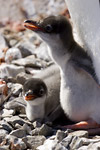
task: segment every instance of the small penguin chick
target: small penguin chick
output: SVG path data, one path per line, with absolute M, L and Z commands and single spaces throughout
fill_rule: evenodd
M 45 101 L 47 96 L 47 89 L 46 85 L 41 79 L 37 78 L 33 79 L 35 78 L 30 78 L 32 79 L 28 79 L 23 86 L 23 89 L 24 99 L 27 105 L 25 109 L 26 109 L 26 114 L 29 120 L 32 121 L 38 119 L 43 119 L 45 111 L 44 104 Z

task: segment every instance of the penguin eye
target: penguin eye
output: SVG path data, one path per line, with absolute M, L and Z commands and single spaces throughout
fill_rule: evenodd
M 47 32 L 51 32 L 53 29 L 51 25 L 50 24 L 45 27 L 45 28 Z
M 40 89 L 39 94 L 40 95 L 42 96 L 44 93 L 44 89 Z

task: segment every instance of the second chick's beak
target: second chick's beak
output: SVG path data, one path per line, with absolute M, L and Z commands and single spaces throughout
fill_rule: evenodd
M 34 95 L 33 92 L 29 90 L 29 91 L 25 93 L 25 97 L 24 95 L 26 101 L 30 101 L 35 99 L 36 97 L 35 93 Z
M 43 31 L 43 28 L 40 27 L 38 22 L 30 20 L 26 20 L 25 22 L 24 20 L 24 27 L 25 27 L 33 31 Z

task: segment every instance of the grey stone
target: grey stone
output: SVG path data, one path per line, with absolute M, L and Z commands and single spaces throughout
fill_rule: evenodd
M 10 101 L 9 101 L 4 104 L 4 108 L 8 109 L 12 109 L 16 112 L 20 113 L 25 114 L 25 107 L 26 105 L 23 99 L 23 97 L 17 97 L 19 98 L 14 98 Z
M 37 148 L 39 146 L 43 144 L 46 139 L 44 136 L 38 136 L 40 135 L 36 136 L 28 136 L 24 138 L 23 139 L 24 143 L 26 143 L 27 147 L 34 149 L 33 150 Z
M 23 85 L 25 82 L 27 80 L 33 77 L 31 76 L 33 75 L 27 74 L 24 72 L 22 72 L 18 74 L 16 78 L 16 81 L 21 84 Z
M 15 47 L 8 49 L 5 56 L 5 60 L 7 63 L 11 63 L 12 61 L 13 60 L 14 60 L 22 58 L 22 57 L 21 53 L 19 49 Z
M 73 138 L 73 136 L 71 135 L 69 135 L 61 141 L 61 144 L 65 146 L 67 148 L 68 148 Z
M 50 136 L 53 132 L 52 128 L 44 124 L 39 128 L 37 128 L 32 131 L 32 135 L 39 135 Z
M 43 68 L 47 67 L 47 63 L 45 61 L 38 59 L 40 58 L 35 58 L 35 56 L 33 55 L 29 55 L 31 56 L 28 56 L 24 58 L 18 59 L 11 62 L 16 65 L 17 65 L 21 66 L 19 65 L 26 67 L 39 68 Z
M 82 140 L 84 145 L 90 145 L 88 144 L 93 143 L 100 142 L 100 139 L 99 138 L 95 139 L 83 138 L 80 139 Z
M 23 142 L 21 138 L 18 138 L 14 136 L 9 134 L 9 135 L 6 136 L 6 138 L 9 142 L 10 148 L 10 150 L 25 150 L 27 147 L 25 143 Z
M 35 49 L 35 47 L 31 42 L 27 41 L 22 42 L 22 41 L 15 46 L 19 48 L 22 55 L 22 57 L 26 57 L 33 54 Z
M 26 131 L 27 134 L 31 134 L 31 127 L 25 123 L 22 128 L 22 129 Z
M 16 123 L 15 126 L 16 129 L 19 129 L 23 127 L 21 125 Z
M 12 135 L 18 138 L 22 138 L 26 136 L 26 131 L 20 128 L 20 129 L 13 130 L 10 134 L 11 135 Z
M 34 128 L 36 128 L 41 127 L 41 123 L 37 121 L 34 121 L 33 124 Z
M 100 142 L 96 143 L 93 143 L 89 144 L 88 149 L 89 150 L 100 150 Z
M 2 111 L 0 111 L 0 116 L 1 114 L 2 118 L 11 116 L 15 114 L 15 111 L 13 109 L 7 110 L 9 109 L 2 109 Z
M 20 92 L 22 92 L 22 85 L 18 83 L 13 83 L 15 84 L 9 83 L 8 85 L 9 89 L 10 87 L 12 92 L 13 90 L 13 95 L 15 96 L 19 96 Z
M 66 148 L 62 145 L 60 145 L 62 144 L 57 141 L 59 140 L 53 140 L 47 139 L 44 143 L 44 144 L 38 147 L 37 146 L 37 150 L 67 150 L 67 148 Z
M 0 138 L 1 138 L 5 137 L 8 133 L 8 131 L 4 129 L 0 129 Z
M 89 138 L 88 137 L 88 131 L 82 130 L 78 131 L 75 131 L 68 134 L 70 134 L 74 136 L 81 137 Z
M 78 150 L 88 150 L 88 146 L 80 146 L 82 147 L 78 148 Z
M 1 127 L 0 128 L 8 131 L 9 132 L 11 132 L 13 130 L 12 126 L 5 121 L 3 120 L 1 120 L 0 123 Z
M 18 40 L 14 39 L 10 39 L 9 41 L 9 45 L 12 47 L 14 47 L 18 42 Z
M 41 135 L 48 136 L 52 135 L 53 131 L 52 128 L 44 124 L 40 127 L 40 131 L 39 134 Z
M 8 47 L 7 41 L 6 40 L 3 34 L 0 34 L 0 54 L 1 54 L 1 50 L 3 50 L 3 49 Z M 1 58 L 1 55 L 0 56 Z
M 9 145 L 2 145 L 4 146 L 0 146 L 0 150 L 9 150 Z
M 16 122 L 17 123 L 21 125 L 23 125 L 25 122 L 23 119 L 18 116 L 13 116 L 9 118 L 9 117 L 4 118 L 5 121 L 6 119 L 6 121 L 14 126 L 15 126 Z
M 15 76 L 21 72 L 25 72 L 24 67 L 20 66 L 18 66 L 11 64 L 5 64 L 7 63 L 0 65 L 0 78 L 9 77 L 17 77 Z
M 83 145 L 83 143 L 82 139 L 76 136 L 74 136 L 70 145 L 70 149 L 74 150 L 77 149 Z
M 59 142 L 63 140 L 67 135 L 64 131 L 58 130 L 56 134 L 56 140 L 60 141 Z

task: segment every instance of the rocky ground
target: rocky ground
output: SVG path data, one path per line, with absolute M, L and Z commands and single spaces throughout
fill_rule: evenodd
M 37 121 L 33 122 L 29 121 L 26 116 L 24 107 L 18 105 L 23 101 L 22 94 L 22 84 L 26 79 L 30 78 L 45 68 L 52 64 L 52 61 L 49 56 L 47 52 L 47 45 L 40 40 L 35 34 L 28 30 L 25 30 L 21 24 L 17 22 L 12 23 L 14 24 L 3 25 L 0 29 L 1 32 L 0 37 L 0 150 L 88 150 L 100 150 L 100 136 L 98 135 L 93 136 L 89 136 L 87 131 L 82 131 L 84 130 L 79 131 L 63 130 L 58 129 L 51 124 L 53 123 L 45 123 L 43 124 Z M 57 3 L 57 0 L 54 6 L 53 0 L 48 4 L 48 15 L 50 13 L 50 9 L 52 13 L 56 9 L 62 8 L 61 13 L 65 8 L 65 4 L 62 0 Z M 45 8 L 43 12 L 47 11 Z M 35 4 L 36 6 L 36 0 Z

